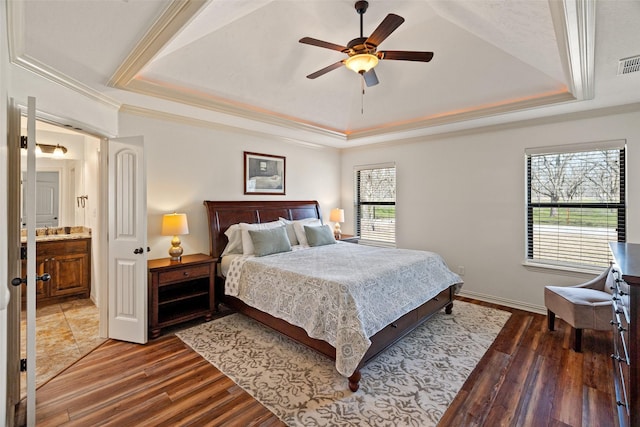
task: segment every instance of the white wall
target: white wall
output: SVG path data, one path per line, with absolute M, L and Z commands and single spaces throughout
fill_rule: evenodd
M 176 211 L 187 214 L 190 234 L 181 237 L 184 254 L 209 253 L 209 238 L 204 200 L 318 200 L 321 206 L 324 221 L 328 222 L 329 211 L 339 202 L 339 188 L 340 162 L 338 150 L 331 148 L 314 148 L 275 138 L 242 131 L 232 131 L 198 126 L 125 113 L 119 117 L 120 137 L 143 135 L 147 168 L 148 233 L 149 259 L 168 257 L 171 236 L 160 236 L 162 214 Z M 247 196 L 243 194 L 243 150 L 286 157 L 286 196 Z
M 343 230 L 350 235 L 353 230 L 353 169 L 355 165 L 380 163 L 394 161 L 397 168 L 397 247 L 431 250 L 441 253 L 454 272 L 463 265 L 466 271 L 463 291 L 467 295 L 504 304 L 544 312 L 543 287 L 548 284 L 577 284 L 588 275 L 524 267 L 526 237 L 525 184 L 524 149 L 531 147 L 619 139 L 627 139 L 628 225 L 628 242 L 640 242 L 640 187 L 633 185 L 639 182 L 640 158 L 640 112 L 552 123 L 432 138 L 412 143 L 350 149 L 342 153 L 342 205 L 348 210 Z

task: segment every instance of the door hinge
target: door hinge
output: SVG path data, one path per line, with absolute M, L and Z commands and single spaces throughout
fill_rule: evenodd
M 26 372 L 27 370 L 27 359 L 25 358 L 21 359 L 20 360 L 20 372 Z
M 27 258 L 27 248 L 28 247 L 24 246 L 20 248 L 20 259 L 22 260 L 26 260 Z
M 20 139 L 20 148 L 26 149 L 27 147 L 28 137 L 26 136 L 21 136 Z

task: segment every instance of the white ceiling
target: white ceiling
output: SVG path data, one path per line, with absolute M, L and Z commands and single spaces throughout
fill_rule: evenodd
M 342 147 L 428 133 L 444 126 L 474 126 L 640 102 L 640 73 L 616 76 L 618 59 L 640 54 L 640 37 L 636 27 L 640 19 L 640 2 L 633 0 L 514 0 L 372 0 L 364 17 L 364 35 L 368 36 L 389 12 L 405 17 L 405 22 L 380 45 L 380 50 L 422 50 L 435 52 L 432 62 L 381 61 L 375 69 L 381 84 L 362 90 L 361 76 L 343 67 L 310 81 L 305 76 L 346 57 L 340 52 L 297 43 L 304 35 L 342 45 L 359 36 L 359 19 L 352 0 L 216 0 L 204 1 L 138 0 L 31 0 L 7 2 L 12 61 L 113 104 L 184 114 L 198 110 L 201 118 L 278 133 L 297 132 L 300 139 Z

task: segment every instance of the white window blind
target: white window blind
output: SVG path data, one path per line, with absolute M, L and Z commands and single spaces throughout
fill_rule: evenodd
M 355 222 L 355 229 L 363 244 L 384 245 L 395 246 L 396 208 L 396 175 L 395 164 L 377 165 L 356 167 L 354 173 L 355 193 Z
M 599 149 L 590 144 L 571 151 L 566 147 L 559 147 L 546 153 L 527 152 L 527 259 L 540 262 L 579 267 L 606 267 L 611 259 L 608 242 L 626 242 L 625 171 L 625 154 L 624 141 L 602 143 Z

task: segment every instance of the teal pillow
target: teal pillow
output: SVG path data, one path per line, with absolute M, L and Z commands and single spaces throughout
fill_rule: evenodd
M 324 225 L 320 226 L 304 226 L 306 236 L 309 246 L 319 246 L 331 244 L 335 244 L 336 242 L 333 232 L 329 225 Z
M 259 257 L 272 254 L 291 251 L 291 245 L 286 233 L 285 225 L 275 228 L 260 230 L 247 230 L 254 246 L 254 254 Z

